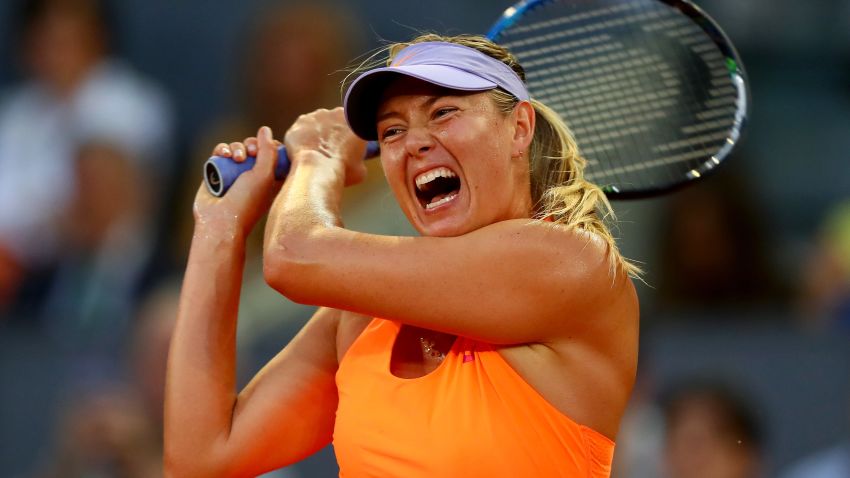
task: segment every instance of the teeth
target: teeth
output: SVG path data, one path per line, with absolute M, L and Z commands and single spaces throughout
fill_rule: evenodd
M 415 182 L 417 187 L 420 191 L 423 185 L 428 183 L 439 177 L 443 177 L 447 178 L 456 177 L 456 174 L 447 168 L 445 167 L 440 167 L 433 169 L 419 175 L 415 178 Z
M 426 209 L 429 210 L 446 203 L 452 200 L 456 197 L 457 197 L 457 194 L 454 194 L 447 196 L 437 201 L 430 203 L 426 205 Z

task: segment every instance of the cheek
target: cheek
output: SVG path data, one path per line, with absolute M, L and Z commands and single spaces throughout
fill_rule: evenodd
M 492 164 L 509 161 L 510 155 L 509 133 L 505 131 L 504 123 L 498 119 L 481 117 L 461 122 L 453 122 L 440 129 L 437 134 L 441 141 L 453 155 L 469 165 L 470 161 L 464 161 L 463 158 L 473 159 L 475 163 Z
M 402 165 L 402 161 L 395 159 L 394 153 L 391 150 L 383 152 L 381 159 L 381 164 L 386 179 L 390 187 L 399 199 L 401 199 L 400 193 L 406 189 L 405 185 L 406 177 L 405 171 Z

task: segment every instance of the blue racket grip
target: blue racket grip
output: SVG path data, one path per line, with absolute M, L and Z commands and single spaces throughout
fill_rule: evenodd
M 213 156 L 208 159 L 204 166 L 204 181 L 210 193 L 217 197 L 222 197 L 241 174 L 253 168 L 256 162 L 256 157 L 248 156 L 245 161 L 238 163 L 231 158 L 219 156 Z M 288 157 L 285 146 L 281 145 L 278 149 L 278 158 L 275 170 L 275 176 L 277 180 L 284 180 L 289 172 L 291 164 Z M 378 143 L 370 140 L 367 144 L 365 158 L 369 159 L 378 156 L 380 151 Z

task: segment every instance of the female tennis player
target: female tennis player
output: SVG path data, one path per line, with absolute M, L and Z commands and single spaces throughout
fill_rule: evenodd
M 622 258 L 603 220 L 610 208 L 601 190 L 582 179 L 584 163 L 563 120 L 528 95 L 522 69 L 508 51 L 480 37 L 440 37 L 429 35 L 391 48 L 389 66 L 363 72 L 347 90 L 344 109 L 318 111 L 299 118 L 284 137 L 293 166 L 282 188 L 273 181 L 276 144 L 268 127 L 242 142 L 218 145 L 212 153 L 240 159 L 257 153 L 257 167 L 240 177 L 226 196 L 218 200 L 200 188 L 195 205 L 196 225 L 169 362 L 166 410 L 166 468 L 171 476 L 251 476 L 301 460 L 332 441 L 343 477 L 528 476 L 553 477 L 609 477 L 615 436 L 635 378 L 639 310 L 630 275 L 637 270 Z M 294 301 L 322 306 L 302 330 L 238 395 L 235 389 L 235 332 L 246 236 L 271 203 L 264 244 L 264 273 L 269 284 Z M 341 190 L 363 179 L 364 138 L 380 141 L 383 170 L 400 206 L 421 237 L 380 237 L 344 229 L 339 216 Z

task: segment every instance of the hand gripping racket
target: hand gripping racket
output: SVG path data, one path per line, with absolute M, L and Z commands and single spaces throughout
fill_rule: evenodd
M 708 15 L 687 0 L 524 0 L 507 9 L 487 34 L 488 38 L 509 48 L 526 70 L 526 82 L 532 97 L 550 106 L 568 123 L 588 164 L 585 177 L 601 186 L 611 199 L 641 198 L 664 193 L 707 175 L 727 157 L 738 140 L 747 117 L 748 89 L 742 62 L 729 39 Z M 205 166 L 205 180 L 212 193 L 220 197 L 240 173 L 254 165 L 251 158 L 240 165 L 227 158 L 212 157 Z M 279 179 L 284 178 L 290 164 L 282 147 L 277 170 Z M 369 155 L 378 154 L 377 143 L 370 145 Z
M 256 157 L 248 156 L 243 162 L 239 163 L 228 157 L 212 156 L 204 164 L 204 181 L 210 193 L 217 197 L 223 196 L 241 174 L 253 168 L 256 162 Z M 275 176 L 277 180 L 282 180 L 288 175 L 291 164 L 285 146 L 281 145 L 277 148 L 278 158 L 275 167 Z M 366 158 L 372 158 L 379 155 L 379 146 L 377 142 L 371 141 L 367 143 Z

